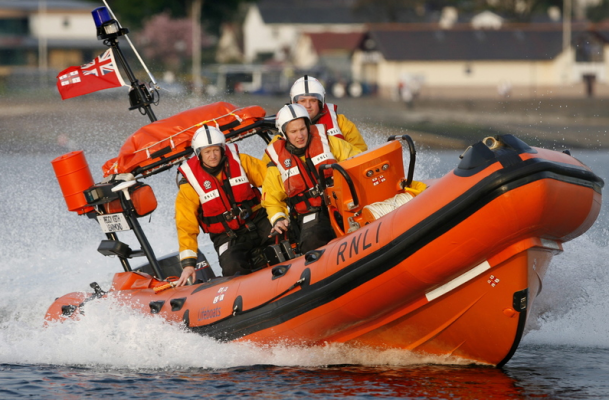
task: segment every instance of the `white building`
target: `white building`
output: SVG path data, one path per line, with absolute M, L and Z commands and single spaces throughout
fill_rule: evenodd
M 95 8 L 104 5 L 99 3 L 75 0 L 0 0 L 0 75 L 9 73 L 13 67 L 22 66 L 49 68 L 60 70 L 71 65 L 79 65 L 89 61 L 104 50 L 103 44 L 97 40 L 96 31 L 91 12 Z
M 294 49 L 292 61 L 295 67 L 304 70 L 308 70 L 320 67 L 331 72 L 335 75 L 343 75 L 351 77 L 351 55 L 361 41 L 364 32 L 340 33 L 320 32 L 322 33 L 301 33 Z
M 505 95 L 528 97 L 546 93 L 556 95 L 571 95 L 582 96 L 589 89 L 598 94 L 609 95 L 609 62 L 607 58 L 609 32 L 591 27 L 574 28 L 571 47 L 563 50 L 563 32 L 560 24 L 505 25 L 500 29 L 484 30 L 474 29 L 469 25 L 458 25 L 449 30 L 442 30 L 436 25 L 396 26 L 384 25 L 372 26 L 353 55 L 352 64 L 354 78 L 376 88 L 379 95 L 386 97 L 396 97 L 402 87 L 410 81 L 414 81 L 420 88 L 421 94 L 427 97 L 494 97 Z
M 349 2 L 324 1 L 314 0 L 299 3 L 273 0 L 262 0 L 251 5 L 246 15 L 243 27 L 244 43 L 244 61 L 248 63 L 271 60 L 278 61 L 292 61 L 297 43 L 302 33 L 343 33 L 364 32 L 366 19 L 360 14 L 353 13 L 352 6 Z

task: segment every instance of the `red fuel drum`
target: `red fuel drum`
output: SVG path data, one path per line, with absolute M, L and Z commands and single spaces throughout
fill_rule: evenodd
M 93 178 L 83 152 L 84 151 L 80 150 L 71 152 L 56 158 L 51 162 L 69 211 L 76 211 L 79 215 L 93 210 L 93 207 L 86 207 L 87 203 L 83 193 L 84 190 L 94 185 Z

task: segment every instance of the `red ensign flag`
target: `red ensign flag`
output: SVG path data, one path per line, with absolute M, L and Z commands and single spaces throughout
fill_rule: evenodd
M 109 48 L 106 52 L 96 58 L 90 63 L 78 67 L 74 66 L 66 69 L 57 76 L 57 88 L 63 100 L 98 91 L 115 87 L 127 86 L 119 73 L 112 51 Z

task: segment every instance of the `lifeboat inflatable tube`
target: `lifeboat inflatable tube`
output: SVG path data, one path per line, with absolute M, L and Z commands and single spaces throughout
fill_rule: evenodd
M 265 344 L 318 345 L 331 342 L 382 349 L 396 348 L 427 354 L 450 356 L 496 366 L 504 365 L 514 353 L 522 337 L 525 324 L 553 255 L 563 252 L 562 244 L 584 233 L 594 222 L 600 211 L 603 181 L 584 165 L 567 154 L 530 147 L 510 134 L 495 138 L 501 145 L 478 142 L 468 149 L 455 169 L 441 178 L 426 182 L 427 188 L 408 202 L 376 220 L 361 221 L 360 227 L 335 239 L 322 248 L 244 276 L 216 278 L 204 283 L 175 288 L 143 272 L 117 272 L 107 293 L 97 289 L 95 294 L 72 293 L 59 298 L 49 308 L 45 319 L 51 321 L 79 317 L 86 309 L 86 303 L 101 297 L 114 297 L 145 314 L 156 314 L 167 320 L 182 323 L 194 332 L 225 341 L 237 340 Z M 343 162 L 346 170 L 361 160 L 383 166 L 383 160 L 374 158 L 394 144 L 387 144 Z M 341 197 L 347 213 L 352 205 L 343 190 Z M 364 173 L 351 179 L 361 183 Z M 333 188 L 328 187 L 325 195 L 330 196 Z M 396 188 L 400 182 L 387 182 Z

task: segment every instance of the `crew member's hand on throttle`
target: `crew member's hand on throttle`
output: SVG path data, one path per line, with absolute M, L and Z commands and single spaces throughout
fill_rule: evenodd
M 191 282 L 195 282 L 196 277 L 196 273 L 195 268 L 191 266 L 187 266 L 186 268 L 185 266 L 180 277 L 175 283 L 175 286 L 178 287 L 186 285 L 187 283 L 188 278 L 192 277 L 192 278 Z
M 289 223 L 287 219 L 283 218 L 279 218 L 274 224 L 271 230 L 269 237 L 275 236 L 276 235 L 280 235 L 288 231 L 288 227 Z

